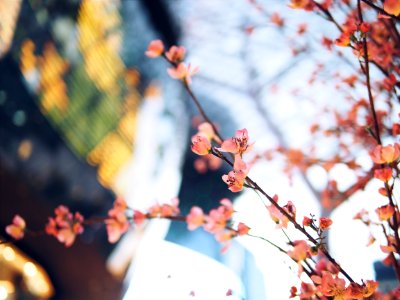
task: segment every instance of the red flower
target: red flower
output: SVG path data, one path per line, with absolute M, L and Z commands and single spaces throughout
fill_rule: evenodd
M 374 172 L 374 177 L 382 181 L 387 182 L 392 178 L 392 169 L 388 167 L 387 167 L 380 169 L 376 169 Z
M 320 229 L 323 230 L 324 230 L 330 227 L 331 224 L 333 223 L 331 219 L 330 218 L 326 218 L 322 217 L 319 219 L 320 225 Z

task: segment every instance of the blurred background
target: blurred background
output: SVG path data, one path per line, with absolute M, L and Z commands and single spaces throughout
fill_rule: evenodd
M 188 61 L 200 66 L 200 72 L 194 79 L 193 88 L 211 119 L 215 121 L 224 137 L 233 136 L 236 129 L 247 127 L 256 152 L 252 176 L 268 190 L 294 202 L 300 215 L 326 215 L 332 211 L 320 204 L 321 195 L 333 178 L 341 178 L 339 189 L 346 190 L 356 181 L 348 170 L 338 167 L 328 175 L 322 167 L 289 171 L 290 161 L 259 159 L 278 146 L 314 151 L 323 156 L 335 154 L 339 146 L 332 140 L 315 150 L 309 128 L 318 117 L 328 123 L 332 120 L 320 112 L 334 105 L 340 107 L 339 92 L 334 84 L 318 83 L 312 89 L 304 88 L 308 79 L 317 75 L 329 82 L 332 72 L 338 70 L 339 62 L 319 51 L 322 32 L 332 32 L 332 28 L 304 12 L 293 13 L 283 1 L 268 1 L 268 13 L 254 1 L 192 0 L 0 0 L 0 235 L 5 238 L 4 228 L 17 213 L 26 219 L 30 230 L 41 230 L 57 205 L 63 204 L 86 216 L 106 216 L 116 196 L 124 196 L 131 208 L 144 210 L 156 203 L 167 203 L 178 195 L 182 213 L 188 213 L 191 206 L 198 205 L 207 211 L 217 206 L 223 197 L 235 200 L 236 218 L 252 227 L 255 234 L 285 243 L 258 196 L 251 192 L 232 194 L 220 178 L 229 169 L 209 157 L 196 157 L 190 150 L 190 138 L 202 120 L 179 83 L 168 77 L 165 70 L 168 66 L 162 59 L 150 60 L 144 54 L 151 39 L 162 39 L 166 45 L 184 45 L 188 51 Z M 116 244 L 108 244 L 104 225 L 89 226 L 70 249 L 50 237 L 42 235 L 0 245 L 0 299 L 184 299 L 287 299 L 291 282 L 298 282 L 296 269 L 290 260 L 259 240 L 244 238 L 234 241 L 226 254 L 221 254 L 221 247 L 212 236 L 200 230 L 188 232 L 184 224 L 155 219 L 142 228 L 133 228 Z M 362 247 L 368 239 L 368 232 L 354 224 L 352 218 L 360 206 L 360 202 L 351 202 L 338 212 L 343 228 L 332 228 L 332 234 L 345 245 L 349 239 Z M 356 278 L 373 278 L 376 249 L 354 257 L 351 249 L 333 249 L 346 266 L 358 263 Z M 309 24 L 319 27 L 321 36 L 298 39 L 306 15 Z M 354 69 L 354 64 L 340 60 L 342 76 L 349 76 Z M 282 28 L 283 20 L 273 12 L 291 15 Z M 362 161 L 369 160 L 366 150 L 357 156 Z M 342 234 L 351 227 L 357 234 Z M 321 71 L 321 64 L 332 67 Z M 317 94 L 319 101 L 310 101 Z

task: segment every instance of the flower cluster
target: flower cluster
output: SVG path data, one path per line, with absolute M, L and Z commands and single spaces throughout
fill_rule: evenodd
M 369 297 L 374 294 L 378 286 L 378 282 L 372 280 L 368 280 L 360 284 L 354 282 L 347 284 L 345 280 L 339 277 L 339 270 L 330 262 L 323 259 L 315 265 L 315 275 L 310 276 L 312 282 L 301 282 L 300 290 L 296 287 L 292 287 L 290 291 L 290 298 L 298 297 L 301 299 L 312 299 L 316 296 L 321 299 L 326 299 L 322 297 L 334 297 L 331 299 L 342 300 L 348 300 L 357 299 L 361 300 Z M 306 250 L 302 251 L 304 257 Z
M 224 242 L 228 241 L 237 236 L 246 235 L 250 229 L 248 226 L 241 222 L 238 223 L 236 229 L 232 228 L 233 223 L 232 218 L 234 211 L 232 203 L 229 199 L 224 198 L 220 202 L 220 206 L 216 208 L 211 210 L 208 214 L 204 214 L 203 210 L 199 207 L 192 207 L 190 213 L 186 216 L 186 220 L 189 230 L 193 230 L 197 228 L 202 226 L 204 230 L 211 233 L 215 235 L 216 239 L 220 242 Z
M 74 242 L 77 235 L 83 233 L 84 229 L 83 225 L 84 219 L 82 215 L 78 212 L 72 214 L 66 206 L 60 205 L 55 210 L 55 217 L 51 217 L 49 218 L 45 228 L 45 232 L 50 235 L 56 237 L 59 242 L 63 243 L 66 247 L 70 247 Z
M 233 170 L 227 174 L 222 176 L 223 181 L 227 184 L 229 189 L 233 192 L 238 192 L 242 190 L 245 184 L 245 181 L 250 168 L 242 159 L 243 154 L 251 150 L 253 144 L 249 144 L 249 139 L 247 129 L 236 130 L 235 136 L 229 139 L 222 142 L 221 147 L 217 149 L 222 152 L 226 152 L 230 153 L 234 155 L 234 159 Z
M 368 100 L 346 91 L 346 96 L 350 101 L 349 109 L 332 109 L 334 123 L 324 127 L 323 122 L 311 126 L 310 130 L 314 137 L 321 133 L 325 138 L 336 138 L 338 148 L 331 157 L 318 158 L 315 145 L 306 149 L 293 149 L 279 145 L 274 151 L 286 156 L 287 164 L 285 170 L 289 175 L 292 169 L 299 170 L 307 181 L 307 170 L 318 164 L 327 174 L 326 188 L 321 191 L 321 204 L 327 210 L 335 207 L 355 193 L 365 188 L 372 178 L 382 181 L 379 191 L 388 203 L 380 204 L 370 216 L 365 210 L 355 216 L 366 225 L 382 228 L 383 237 L 380 242 L 380 250 L 388 255 L 382 262 L 393 267 L 400 279 L 400 238 L 399 234 L 400 212 L 394 190 L 399 178 L 400 145 L 396 142 L 400 133 L 399 117 L 392 117 L 397 109 L 400 69 L 398 65 L 400 41 L 398 30 L 400 0 L 371 1 L 287 0 L 288 7 L 317 13 L 333 24 L 337 31 L 334 37 L 322 37 L 322 46 L 332 54 L 334 48 L 341 58 L 349 59 L 341 51 L 351 50 L 355 56 L 359 73 L 341 75 L 337 69 L 332 77 L 338 79 L 337 90 L 360 87 L 365 87 Z M 211 156 L 227 163 L 233 168 L 221 178 L 232 192 L 239 192 L 248 187 L 258 192 L 269 201 L 266 210 L 279 229 L 284 230 L 291 222 L 297 231 L 303 234 L 303 239 L 291 240 L 287 234 L 288 242 L 284 249 L 266 240 L 298 264 L 301 286 L 290 288 L 290 297 L 304 299 L 328 299 L 343 300 L 372 298 L 377 299 L 400 299 L 400 288 L 384 295 L 377 291 L 378 283 L 369 279 L 357 284 L 340 265 L 331 257 L 324 244 L 326 231 L 332 226 L 332 219 L 325 217 L 304 217 L 302 223 L 296 222 L 296 206 L 290 201 L 281 206 L 277 196 L 271 197 L 256 183 L 249 176 L 250 165 L 244 161 L 244 155 L 252 149 L 247 129 L 237 130 L 234 136 L 224 141 L 201 107 L 190 87 L 191 78 L 199 69 L 185 62 L 186 48 L 173 45 L 168 50 L 160 39 L 150 43 L 145 53 L 149 58 L 163 57 L 170 65 L 167 71 L 170 77 L 180 80 L 199 109 L 205 122 L 198 127 L 198 131 L 191 139 L 191 150 L 202 158 Z M 106 216 L 96 220 L 106 225 L 109 242 L 116 243 L 131 225 L 139 225 L 149 219 L 160 218 L 186 222 L 189 231 L 201 227 L 215 236 L 218 241 L 225 243 L 235 237 L 248 234 L 250 229 L 246 224 L 233 222 L 234 210 L 230 200 L 222 199 L 219 206 L 206 213 L 199 207 L 192 207 L 188 215 L 181 215 L 178 199 L 174 199 L 168 204 L 154 204 L 146 212 L 130 209 L 123 198 L 117 198 Z M 45 232 L 54 236 L 67 247 L 72 245 L 77 235 L 82 233 L 84 224 L 91 224 L 90 220 L 85 221 L 79 213 L 72 214 L 66 206 L 59 206 L 46 225 Z M 340 164 L 357 176 L 356 182 L 345 190 L 341 190 L 337 179 L 331 177 L 330 171 Z M 17 241 L 30 232 L 26 227 L 26 222 L 17 214 L 5 231 Z M 274 11 L 267 18 L 283 32 L 290 21 Z M 374 164 L 368 169 L 358 159 L 359 149 L 372 149 L 369 156 Z M 325 66 L 319 64 L 308 82 L 312 85 Z M 302 37 L 308 30 L 307 24 L 297 24 L 297 35 Z M 307 49 L 307 47 L 291 47 L 295 55 Z M 371 65 L 384 75 L 374 79 L 375 73 L 370 71 Z M 246 33 L 251 34 L 257 26 L 246 26 Z M 250 0 L 261 12 L 263 7 L 255 0 Z M 338 9 L 340 18 L 336 19 L 334 9 Z M 378 239 L 371 235 L 370 244 Z M 203 167 L 210 161 L 202 160 Z M 384 145 L 389 139 L 393 144 Z
M 184 81 L 188 86 L 191 82 L 191 77 L 198 72 L 198 67 L 194 67 L 190 64 L 191 63 L 187 64 L 183 62 L 185 58 L 186 50 L 183 46 L 173 46 L 167 51 L 165 51 L 165 46 L 161 40 L 155 40 L 151 41 L 146 52 L 145 53 L 148 57 L 153 58 L 163 56 L 168 62 L 172 64 L 172 67 L 167 69 L 167 72 L 172 78 Z
M 130 224 L 126 214 L 126 211 L 128 207 L 126 201 L 120 197 L 115 200 L 112 210 L 111 208 L 108 212 L 108 218 L 105 220 L 106 228 L 108 236 L 108 240 L 110 243 L 114 243 L 118 241 L 123 233 L 125 233 L 129 228 Z

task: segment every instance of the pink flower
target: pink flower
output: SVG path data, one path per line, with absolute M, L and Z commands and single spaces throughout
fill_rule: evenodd
M 155 40 L 151 41 L 146 52 L 145 51 L 145 55 L 151 58 L 155 58 L 161 55 L 164 51 L 164 45 L 162 41 L 160 40 Z
M 391 144 L 386 146 L 377 145 L 373 151 L 371 155 L 372 160 L 377 164 L 385 164 L 385 163 L 389 164 L 399 159 L 400 155 L 400 150 L 399 146 L 396 142 L 393 146 Z
M 241 222 L 239 222 L 237 230 L 237 234 L 240 236 L 245 235 L 247 235 L 250 229 L 250 227 L 249 227 L 245 224 Z
M 321 259 L 316 263 L 315 270 L 318 273 L 316 274 L 321 274 L 326 271 L 327 271 L 332 274 L 337 274 L 339 273 L 339 269 L 331 262 L 326 259 Z
M 227 198 L 224 198 L 220 200 L 220 204 L 221 204 L 218 208 L 218 209 L 223 215 L 227 220 L 231 218 L 233 214 L 234 210 L 232 202 Z
M 275 223 L 277 224 L 277 228 L 287 228 L 289 221 L 289 220 L 275 205 L 271 204 L 272 205 L 266 206 L 266 207 L 269 212 L 270 216 Z M 278 197 L 276 194 L 273 198 L 275 202 L 278 202 Z
M 314 284 L 301 282 L 301 291 L 300 296 L 299 294 L 300 299 L 306 299 L 310 298 L 315 295 L 316 291 Z
M 185 49 L 183 46 L 172 46 L 166 54 L 167 59 L 171 62 L 176 63 L 178 63 L 184 60 L 186 50 Z
M 60 205 L 55 210 L 55 218 L 50 218 L 46 225 L 45 230 L 47 234 L 55 236 L 59 242 L 63 243 L 66 247 L 70 247 L 74 242 L 77 235 L 82 233 L 84 229 L 83 225 L 84 219 L 82 215 L 78 212 L 72 214 L 66 206 Z
M 242 190 L 244 186 L 245 180 L 249 171 L 249 168 L 246 163 L 244 163 L 240 156 L 241 155 L 235 155 L 234 168 L 234 170 L 229 172 L 226 176 L 226 174 L 222 176 L 223 181 L 228 185 L 228 189 L 232 191 L 233 192 L 238 192 Z
M 345 290 L 345 280 L 335 277 L 330 273 L 328 272 L 324 272 L 322 278 L 321 285 L 317 287 L 321 293 L 325 296 L 335 296 L 335 299 L 343 299 L 338 297 L 343 296 L 344 296 Z
M 387 253 L 395 252 L 396 250 L 394 246 L 392 245 L 380 245 L 380 248 L 382 252 Z
M 374 177 L 382 181 L 387 182 L 392 178 L 392 169 L 388 167 L 387 167 L 380 169 L 376 169 L 374 172 Z
M 192 145 L 191 148 L 193 152 L 199 155 L 204 155 L 209 154 L 209 153 L 211 149 L 211 145 L 210 141 L 206 136 L 201 134 L 196 134 L 198 135 L 194 135 L 191 140 L 192 141 Z
M 377 288 L 378 288 L 379 284 L 379 282 L 372 280 L 366 280 L 364 283 L 363 288 L 362 286 L 363 296 L 364 298 L 368 298 L 368 297 L 372 296 Z
M 221 144 L 221 142 L 219 138 L 216 134 L 213 127 L 210 123 L 206 122 L 202 122 L 198 127 L 198 129 L 199 133 L 205 135 L 210 141 L 214 139 L 218 144 Z
M 228 185 L 228 189 L 232 191 L 233 192 L 238 192 L 242 190 L 243 190 L 244 185 L 247 174 L 245 174 L 242 170 L 237 171 L 234 170 L 229 172 L 229 173 L 222 176 L 222 180 Z
M 229 152 L 235 154 L 239 154 L 241 155 L 246 152 L 250 150 L 252 145 L 248 145 L 248 135 L 247 128 L 246 130 L 245 128 L 241 130 L 237 130 L 235 136 L 230 139 L 223 141 L 221 148 L 219 148 L 220 151 L 225 152 Z
M 267 210 L 268 209 L 271 219 L 278 225 L 275 227 L 280 228 L 287 228 L 289 221 L 289 219 L 285 216 L 273 205 L 266 206 Z
M 168 68 L 167 71 L 170 76 L 175 79 L 182 80 L 186 83 L 189 84 L 191 83 L 191 76 L 195 75 L 198 71 L 198 67 L 196 67 L 192 68 L 190 64 L 186 65 L 185 63 L 181 62 L 176 67 Z
M 284 206 L 283 207 L 283 208 L 289 215 L 295 219 L 296 217 L 296 208 L 292 201 L 288 201 L 286 205 Z
M 179 205 L 179 200 L 178 198 L 174 198 L 171 200 L 171 204 L 162 204 L 160 208 L 160 217 L 169 217 L 178 215 L 180 212 L 178 205 Z
M 178 207 L 179 203 L 179 199 L 178 198 L 174 198 L 170 201 L 173 203 L 169 204 L 165 204 L 165 203 L 161 205 L 160 204 L 156 204 L 150 207 L 148 211 L 148 215 L 152 218 L 158 217 L 165 218 L 178 215 L 180 211 Z
M 107 232 L 108 240 L 111 243 L 116 243 L 120 238 L 129 228 L 129 222 L 126 216 L 122 214 L 118 214 L 114 215 L 110 215 L 108 219 L 105 220 L 106 228 Z
M 208 216 L 205 216 L 205 220 L 206 222 L 204 226 L 204 229 L 209 232 L 214 233 L 214 234 L 224 229 L 225 229 L 228 220 L 230 220 L 234 211 L 232 203 L 229 199 L 225 198 L 220 201 L 221 205 L 216 209 L 213 209 L 210 211 Z
M 215 235 L 216 240 L 221 243 L 223 243 L 229 241 L 236 236 L 236 232 L 232 230 L 220 230 L 222 231 L 218 231 Z
M 390 219 L 393 215 L 395 211 L 394 207 L 389 204 L 380 207 L 375 210 L 378 216 L 381 221 L 386 221 Z
M 186 220 L 188 227 L 189 230 L 194 230 L 199 227 L 203 225 L 205 221 L 205 218 L 203 210 L 199 207 L 196 206 L 192 207 L 189 214 L 187 215 Z
M 6 231 L 10 236 L 16 240 L 19 240 L 23 238 L 24 236 L 26 226 L 26 222 L 25 221 L 22 217 L 17 214 L 17 215 L 14 216 L 12 223 L 6 227 Z
M 310 250 L 310 246 L 308 245 L 306 241 L 302 240 L 296 240 L 298 241 L 294 241 L 293 244 L 294 246 L 292 250 L 287 251 L 287 254 L 293 259 L 297 262 L 303 261 L 304 260 L 308 257 L 309 257 Z
M 209 214 L 205 216 L 205 222 L 204 229 L 209 232 L 212 233 L 216 233 L 225 228 L 226 224 L 226 219 L 222 213 L 217 209 L 212 209 L 209 213 Z
M 133 220 L 135 225 L 141 225 L 147 217 L 145 216 L 147 215 L 137 210 L 134 210 L 133 213 Z
M 161 210 L 161 205 L 160 205 L 157 203 L 153 205 L 148 209 L 148 215 L 153 218 L 158 217 L 160 216 Z
M 128 206 L 124 198 L 122 197 L 116 197 L 118 198 L 114 201 L 113 208 L 120 211 L 125 211 L 128 207 Z
M 126 215 L 126 210 L 128 207 L 126 202 L 124 198 L 119 197 L 114 201 L 113 208 L 108 211 L 108 217 L 105 221 L 108 238 L 109 243 L 115 243 L 120 239 L 121 235 L 125 233 L 129 228 L 130 224 Z

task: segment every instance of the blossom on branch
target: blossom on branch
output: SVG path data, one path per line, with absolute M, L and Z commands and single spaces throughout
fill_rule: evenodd
M 313 222 L 314 221 L 310 218 L 306 216 L 304 216 L 302 224 L 304 225 L 302 226 L 311 226 Z
M 108 210 L 108 217 L 105 221 L 108 238 L 109 243 L 116 243 L 120 238 L 122 234 L 128 230 L 130 225 L 128 219 L 126 215 L 126 210 L 128 207 L 126 201 L 122 197 L 118 197 L 115 201 L 112 209 Z
M 242 154 L 251 150 L 252 146 L 252 144 L 249 145 L 248 142 L 249 138 L 248 137 L 248 132 L 246 128 L 244 128 L 244 129 L 236 131 L 235 136 L 230 139 L 223 141 L 222 145 L 221 146 L 218 150 L 222 151 L 223 152 L 229 152 L 234 154 L 238 154 L 242 155 Z
M 168 60 L 173 63 L 179 63 L 184 60 L 186 49 L 182 46 L 172 46 L 166 53 L 165 55 Z
M 287 228 L 289 221 L 288 217 L 281 212 L 277 207 L 277 206 L 272 204 L 268 206 L 266 206 L 272 220 L 277 224 L 276 228 Z M 291 201 L 288 201 L 288 202 L 283 208 L 288 214 L 294 218 L 295 218 L 296 214 L 296 209 L 294 205 Z M 278 197 L 279 196 L 275 195 L 273 196 L 273 200 L 276 204 L 278 201 Z
M 191 148 L 193 152 L 199 155 L 206 155 L 210 153 L 211 147 L 211 143 L 209 139 L 204 135 L 200 133 L 193 136 L 192 137 L 191 142 L 192 140 L 192 144 Z
M 178 198 L 175 198 L 171 199 L 171 204 L 167 204 L 165 203 L 161 205 L 160 210 L 160 217 L 164 217 L 165 218 L 169 217 L 176 216 L 180 213 L 179 204 L 179 200 Z
M 222 176 L 223 181 L 228 185 L 228 189 L 232 191 L 233 192 L 238 192 L 242 190 L 243 190 L 246 176 L 247 178 L 247 173 L 246 173 L 242 170 L 234 170 L 229 172 L 229 173 Z
M 333 275 L 332 274 L 328 272 L 324 272 L 321 279 L 320 285 L 318 286 L 318 290 L 325 296 L 333 296 L 335 300 L 345 299 L 345 280 Z
M 310 247 L 305 240 L 295 240 L 297 241 L 293 241 L 293 249 L 288 251 L 287 252 L 287 253 L 291 258 L 297 262 L 300 262 L 304 260 L 308 257 L 310 256 Z
M 115 215 L 111 214 L 108 219 L 105 220 L 106 228 L 107 232 L 108 240 L 111 243 L 116 243 L 120 238 L 122 234 L 126 232 L 129 228 L 129 224 L 128 220 L 126 216 L 122 214 L 117 214 Z
M 398 160 L 400 156 L 400 149 L 399 144 L 396 143 L 393 145 L 390 144 L 386 146 L 378 145 L 376 146 L 371 154 L 371 157 L 374 163 L 379 164 L 389 164 Z
M 188 227 L 189 230 L 194 230 L 199 227 L 203 225 L 205 221 L 205 216 L 203 211 L 200 207 L 194 206 L 193 206 L 190 211 L 190 213 L 186 216 L 186 220 Z
M 320 229 L 323 230 L 325 230 L 329 228 L 333 222 L 332 221 L 330 218 L 322 217 L 319 220 L 320 225 Z
M 47 224 L 46 223 L 45 231 L 47 234 L 52 235 L 57 238 L 58 241 L 62 243 L 67 247 L 70 247 L 74 242 L 77 235 L 83 233 L 84 228 L 83 225 L 84 219 L 82 215 L 78 212 L 72 214 L 66 206 L 60 204 L 55 210 L 55 218 L 50 217 Z
M 151 41 L 146 52 L 145 51 L 145 55 L 151 58 L 155 58 L 160 56 L 163 54 L 164 50 L 164 45 L 162 41 L 160 40 L 154 40 L 152 41 Z
M 192 67 L 191 64 L 186 65 L 185 63 L 181 62 L 176 67 L 172 67 L 167 69 L 167 72 L 172 78 L 184 81 L 187 85 L 191 83 L 191 77 L 197 73 L 199 69 L 198 67 Z
M 240 221 L 237 227 L 237 235 L 241 236 L 246 235 L 247 235 L 250 229 L 250 227 L 249 227 L 245 224 L 241 222 Z
M 210 211 L 208 215 L 205 216 L 205 220 L 204 229 L 209 232 L 214 233 L 214 234 L 222 230 L 226 227 L 228 220 L 230 220 L 232 216 L 233 212 L 233 207 L 232 203 L 229 199 L 225 198 L 220 201 L 221 205 L 217 208 Z
M 15 215 L 13 219 L 12 224 L 8 225 L 5 230 L 10 236 L 16 240 L 19 240 L 23 238 L 24 236 L 26 226 L 26 222 L 25 221 L 22 217 L 17 214 L 18 215 Z
M 390 219 L 393 215 L 395 211 L 394 207 L 389 204 L 380 207 L 375 210 L 378 216 L 381 221 L 386 221 Z
M 133 220 L 135 225 L 141 225 L 147 217 L 146 214 L 142 213 L 142 212 L 137 210 L 133 210 Z
M 213 127 L 210 123 L 206 122 L 202 122 L 198 127 L 198 129 L 199 133 L 205 135 L 210 141 L 214 140 L 219 144 L 221 144 L 221 142 L 219 138 L 216 134 Z
M 380 169 L 376 169 L 374 172 L 374 176 L 375 178 L 385 182 L 388 182 L 392 177 L 392 169 L 388 167 L 387 167 Z
M 158 204 L 158 203 L 150 207 L 148 211 L 148 216 L 152 218 L 156 218 L 157 217 L 162 218 L 166 218 L 174 216 L 177 216 L 180 212 L 178 205 L 179 205 L 179 200 L 178 198 L 175 198 L 171 199 L 171 204 L 164 203 L 162 204 Z

